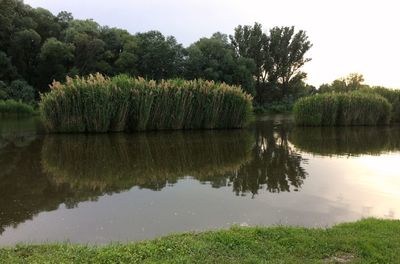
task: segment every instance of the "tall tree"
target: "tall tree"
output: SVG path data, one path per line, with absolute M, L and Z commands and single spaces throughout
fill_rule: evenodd
M 62 81 L 66 78 L 65 77 L 69 72 L 73 65 L 74 57 L 74 53 L 75 47 L 71 44 L 64 43 L 54 38 L 48 38 L 41 48 L 41 51 L 39 55 L 39 63 L 38 68 L 39 72 L 38 77 L 36 84 L 41 92 L 48 91 L 48 86 L 53 80 Z
M 252 94 L 253 94 L 254 83 L 252 75 L 256 67 L 253 60 L 248 58 L 236 56 L 234 50 L 228 41 L 228 37 L 225 35 L 220 33 L 216 33 L 210 38 L 203 38 L 191 45 L 187 50 L 188 54 L 185 71 L 186 73 L 185 77 L 189 79 L 200 78 L 224 82 L 231 84 L 241 84 L 243 89 Z
M 158 80 L 163 79 L 177 77 L 181 75 L 183 63 L 184 50 L 181 44 L 178 44 L 175 38 L 171 36 L 165 37 L 161 32 L 155 31 L 148 31 L 150 32 L 136 34 L 137 42 L 137 49 L 136 53 L 137 57 L 137 66 L 138 74 L 145 77 Z

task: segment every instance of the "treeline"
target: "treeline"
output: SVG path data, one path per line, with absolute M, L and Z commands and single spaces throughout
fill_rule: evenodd
M 275 27 L 264 33 L 261 25 L 256 23 L 252 26 L 237 26 L 231 36 L 215 32 L 210 38 L 202 38 L 185 49 L 173 36 L 165 36 L 157 31 L 133 34 L 123 29 L 102 26 L 92 20 L 75 20 L 70 12 L 63 11 L 56 15 L 43 8 L 33 8 L 19 0 L 0 0 L 0 99 L 14 99 L 29 102 L 39 98 L 39 93 L 48 92 L 50 83 L 54 80 L 63 81 L 67 75 L 72 76 L 78 75 L 83 76 L 98 72 L 110 76 L 114 76 L 122 73 L 156 80 L 176 78 L 194 79 L 200 78 L 242 86 L 245 91 L 255 96 L 255 102 L 260 106 L 265 106 L 277 101 L 291 102 L 300 96 L 310 93 L 314 88 L 305 84 L 306 73 L 301 70 L 303 65 L 311 60 L 304 55 L 312 46 L 304 30 L 297 31 L 292 27 Z

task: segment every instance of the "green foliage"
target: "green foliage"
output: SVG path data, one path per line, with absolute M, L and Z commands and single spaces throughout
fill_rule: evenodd
M 10 83 L 10 85 L 6 85 L 4 82 L 0 82 L 0 99 L 12 99 L 17 101 L 21 101 L 25 103 L 33 103 L 35 95 L 35 92 L 32 86 L 28 85 L 25 81 L 21 80 L 16 80 Z
M 287 97 L 297 98 L 303 95 L 305 74 L 300 69 L 309 59 L 304 54 L 312 47 L 304 31 L 295 31 L 293 27 L 274 27 L 267 33 L 263 33 L 261 24 L 256 23 L 252 26 L 238 26 L 233 36 L 228 37 L 220 33 L 215 33 L 211 38 L 202 38 L 185 49 L 173 36 L 165 36 L 159 31 L 150 31 L 133 35 L 122 29 L 103 26 L 90 19 L 74 19 L 71 13 L 63 11 L 56 15 L 43 8 L 33 8 L 19 0 L 0 0 L 0 79 L 7 84 L 17 79 L 24 80 L 35 88 L 36 94 L 48 91 L 48 87 L 53 80 L 60 81 L 67 76 L 84 76 L 98 72 L 110 76 L 125 74 L 157 80 L 176 78 L 212 80 L 216 82 L 224 82 L 231 85 L 239 85 L 248 93 L 256 97 L 258 105 L 262 107 Z
M 262 26 L 256 22 L 253 27 L 249 26 L 238 26 L 235 30 L 234 36 L 230 36 L 232 45 L 239 56 L 253 59 L 257 68 L 253 73 L 256 80 L 256 101 L 258 105 L 262 106 L 273 101 L 278 101 L 288 96 L 295 96 L 291 87 L 298 86 L 306 78 L 306 74 L 300 70 L 310 59 L 304 56 L 312 46 L 305 32 L 301 30 L 296 33 L 294 27 L 274 27 L 267 33 L 262 33 Z M 278 91 L 275 97 L 271 98 L 271 88 Z
M 353 223 L 342 224 L 329 228 L 313 228 L 309 229 L 296 227 L 258 227 L 244 228 L 234 227 L 228 230 L 223 230 L 173 235 L 151 241 L 123 244 L 111 244 L 103 246 L 95 246 L 67 244 L 19 245 L 0 249 L 0 258 L 6 263 L 145 263 L 339 263 L 343 262 L 360 263 L 397 263 L 400 249 L 400 220 L 381 220 L 369 218 Z
M 191 79 L 200 78 L 228 83 L 229 84 L 241 84 L 243 89 L 250 94 L 254 94 L 254 86 L 253 73 L 255 69 L 254 62 L 250 59 L 243 57 L 236 56 L 234 51 L 228 42 L 228 39 L 226 35 L 220 33 L 216 33 L 210 38 L 203 38 L 193 44 L 187 49 L 188 55 L 186 63 L 185 72 L 186 78 Z
M 298 125 L 311 126 L 340 126 L 363 125 L 384 125 L 389 123 L 391 119 L 391 113 L 392 107 L 386 99 L 379 95 L 357 92 L 351 93 L 332 93 L 320 94 L 299 99 L 294 106 L 294 114 L 295 120 Z
M 236 128 L 243 127 L 249 119 L 252 109 L 252 98 L 238 87 L 201 80 L 188 81 L 180 80 L 174 80 L 155 82 L 140 78 L 136 79 L 123 75 L 112 78 L 106 78 L 99 74 L 85 78 L 77 77 L 73 79 L 67 77 L 67 82 L 63 84 L 57 82 L 53 83 L 51 92 L 42 96 L 40 104 L 41 113 L 48 129 L 55 132 L 99 132 L 133 130 L 190 129 Z
M 35 113 L 34 108 L 30 105 L 23 103 L 19 101 L 11 100 L 0 100 L 0 115 L 31 115 Z
M 350 92 L 362 89 L 368 87 L 367 85 L 363 84 L 364 80 L 364 78 L 362 74 L 354 73 L 352 73 L 348 75 L 348 76 L 334 80 L 331 84 L 322 84 L 319 88 L 318 92 L 322 93 L 335 92 Z
M 48 89 L 45 89 L 48 84 L 48 80 L 63 80 L 68 73 L 68 69 L 71 68 L 74 60 L 74 53 L 75 47 L 71 44 L 64 43 L 54 38 L 48 38 L 45 42 L 41 48 L 39 56 L 39 63 L 38 67 L 40 75 L 39 77 L 38 83 L 40 83 L 41 91 L 45 91 Z
M 178 44 L 175 38 L 171 36 L 165 37 L 160 31 L 150 31 L 145 33 L 139 33 L 136 35 L 137 41 L 137 48 L 136 52 L 137 56 L 137 67 L 138 75 L 151 79 L 159 80 L 164 79 L 175 78 L 182 75 L 183 68 L 183 58 L 184 50 L 181 44 Z

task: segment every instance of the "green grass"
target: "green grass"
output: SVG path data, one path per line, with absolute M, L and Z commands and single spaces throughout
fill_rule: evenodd
M 189 81 L 178 79 L 157 82 L 140 78 L 133 78 L 123 75 L 110 78 L 97 74 L 86 77 L 67 78 L 67 82 L 63 84 L 57 82 L 53 83 L 51 92 L 41 96 L 40 108 L 45 125 L 51 132 L 97 132 L 158 130 L 171 129 L 198 129 L 239 128 L 245 126 L 250 119 L 252 111 L 252 100 L 251 96 L 242 91 L 240 87 L 209 81 L 197 80 Z
M 390 123 L 392 111 L 392 105 L 383 97 L 374 93 L 353 92 L 349 93 L 332 93 L 320 94 L 302 98 L 295 103 L 293 111 L 296 124 L 306 126 L 359 126 L 367 125 L 371 126 L 380 125 L 386 125 Z
M 36 113 L 33 107 L 32 106 L 22 102 L 13 100 L 0 100 L 0 115 L 33 115 Z
M 172 235 L 151 241 L 125 244 L 112 244 L 104 246 L 95 246 L 64 244 L 38 245 L 19 245 L 15 247 L 0 249 L 0 262 L 5 263 L 345 263 L 400 263 L 400 221 L 365 219 L 354 223 L 341 224 L 328 229 L 310 229 L 289 227 L 253 228 L 244 228 L 234 227 L 229 230 L 212 231 L 200 233 L 191 233 L 176 235 Z

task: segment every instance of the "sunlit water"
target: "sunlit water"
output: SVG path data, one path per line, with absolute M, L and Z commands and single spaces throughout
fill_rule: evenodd
M 260 117 L 252 127 L 242 130 L 212 131 L 158 132 L 128 134 L 78 135 L 43 135 L 38 120 L 32 119 L 15 120 L 1 119 L 0 127 L 0 245 L 7 245 L 23 242 L 65 241 L 98 244 L 113 241 L 128 241 L 148 239 L 171 233 L 226 228 L 235 225 L 253 226 L 258 225 L 268 226 L 280 224 L 297 226 L 322 227 L 372 216 L 393 219 L 400 219 L 400 127 L 312 128 L 294 127 L 290 117 Z

